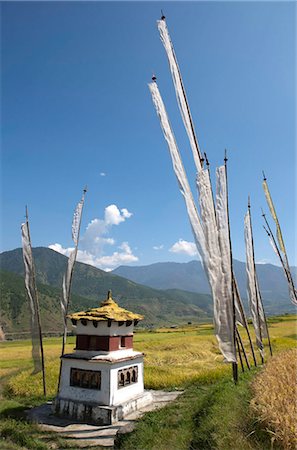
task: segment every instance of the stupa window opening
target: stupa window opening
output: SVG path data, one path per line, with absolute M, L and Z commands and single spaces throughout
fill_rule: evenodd
M 118 385 L 119 389 L 120 387 L 124 387 L 125 383 L 125 377 L 123 371 L 119 371 L 118 376 Z
M 138 379 L 138 366 L 134 366 L 124 369 L 118 370 L 118 389 L 134 383 L 137 383 Z
M 126 341 L 125 336 L 123 336 L 121 337 L 120 346 L 122 347 L 126 347 Z
M 101 371 L 95 371 L 87 370 L 83 369 L 71 368 L 70 375 L 70 386 L 83 388 L 88 389 L 95 389 L 100 390 L 101 388 Z

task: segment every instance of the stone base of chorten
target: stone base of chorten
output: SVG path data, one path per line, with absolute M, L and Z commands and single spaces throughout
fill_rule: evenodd
M 98 425 L 111 425 L 123 419 L 130 414 L 152 403 L 153 401 L 153 396 L 151 391 L 144 391 L 143 393 L 134 398 L 119 405 L 111 406 L 98 405 L 98 403 L 86 402 L 66 399 L 58 396 L 54 399 L 52 406 L 52 410 L 55 415 L 66 418 L 70 418 L 77 421 L 87 423 Z

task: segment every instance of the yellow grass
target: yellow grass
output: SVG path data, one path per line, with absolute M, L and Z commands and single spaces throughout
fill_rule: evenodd
M 276 440 L 281 443 L 285 449 L 297 449 L 297 429 L 296 425 L 297 413 L 297 388 L 296 384 L 297 366 L 297 353 L 296 349 L 292 349 L 281 353 L 271 359 L 268 363 L 264 371 L 259 374 L 255 379 L 253 383 L 254 398 L 251 403 L 252 408 L 260 419 L 271 432 Z
M 223 363 L 223 359 L 218 349 L 217 342 L 210 324 L 195 326 L 187 326 L 177 329 L 162 329 L 151 332 L 137 332 L 134 337 L 134 349 L 145 353 L 145 387 L 153 389 L 167 389 L 182 388 L 195 381 L 200 381 L 204 383 L 212 382 L 226 373 L 231 373 L 230 365 Z M 25 396 L 29 397 L 42 395 L 41 373 L 32 376 L 31 347 L 30 341 L 0 342 L 0 377 L 11 374 L 15 374 L 8 381 L 8 390 L 12 395 Z M 46 338 L 44 342 L 44 348 L 46 368 L 47 391 L 49 396 L 54 396 L 56 392 L 57 381 L 59 369 L 59 357 L 61 349 L 61 338 Z M 296 333 L 295 316 L 287 316 L 280 321 L 270 325 L 270 332 L 273 345 L 275 351 L 294 347 L 296 341 L 293 337 Z M 75 337 L 69 337 L 66 352 L 73 352 Z M 251 353 L 248 349 L 246 333 L 240 329 L 251 364 L 252 362 Z M 19 374 L 15 375 L 16 370 Z

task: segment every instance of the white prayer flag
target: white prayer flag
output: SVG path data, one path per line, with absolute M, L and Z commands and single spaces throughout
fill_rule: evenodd
M 295 288 L 293 279 L 284 242 L 280 226 L 276 212 L 269 189 L 267 182 L 265 177 L 263 183 L 263 187 L 267 203 L 272 217 L 276 225 L 277 238 L 279 245 L 279 253 L 275 244 L 271 238 L 271 236 L 269 236 L 272 247 L 280 259 L 288 282 L 289 293 L 291 301 L 295 305 L 297 305 L 297 292 Z M 281 257 L 280 252 L 283 252 Z
M 263 357 L 264 348 L 262 341 L 262 337 L 267 336 L 267 332 L 262 304 L 259 297 L 258 286 L 255 270 L 254 252 L 250 213 L 248 210 L 245 216 L 244 221 L 244 229 L 246 252 L 246 261 L 247 283 L 247 288 L 249 304 L 252 318 L 253 325 L 255 330 L 256 338 L 256 342 L 259 349 Z
M 32 356 L 34 364 L 34 372 L 36 373 L 42 370 L 41 348 L 40 337 L 41 334 L 39 318 L 39 308 L 35 278 L 34 264 L 29 231 L 29 223 L 27 221 L 21 225 L 22 237 L 22 243 L 24 267 L 25 285 L 29 301 L 30 311 L 31 330 L 32 340 Z
M 221 299 L 220 317 L 220 321 L 224 323 L 224 330 L 225 340 L 229 343 L 230 349 L 230 353 L 234 355 L 234 362 L 236 362 L 235 335 L 234 337 L 235 329 L 233 315 L 233 301 L 235 302 L 236 298 L 232 294 L 232 286 L 233 280 L 231 262 L 231 253 L 229 235 L 228 203 L 227 194 L 227 182 L 225 166 L 221 166 L 216 169 L 216 217 L 218 234 L 218 238 L 221 256 L 222 277 L 221 290 L 219 294 Z
M 70 297 L 70 292 L 72 276 L 77 254 L 77 248 L 73 249 L 75 250 L 72 250 L 69 256 L 68 261 L 66 273 L 63 277 L 63 294 L 61 304 L 64 319 L 66 322 L 66 316 L 68 308 L 68 305 Z
M 197 249 L 201 257 L 203 265 L 211 287 L 214 303 L 214 317 L 216 333 L 220 349 L 227 362 L 236 362 L 235 351 L 233 341 L 230 341 L 230 334 L 227 328 L 229 324 L 226 314 L 227 310 L 222 308 L 220 296 L 221 292 L 221 266 L 216 231 L 212 235 L 211 228 L 215 230 L 214 210 L 211 197 L 211 188 L 209 184 L 208 173 L 202 172 L 198 179 L 198 183 L 200 190 L 204 192 L 201 196 L 200 206 L 203 211 L 203 227 L 200 219 L 185 172 L 174 136 L 168 118 L 166 110 L 156 83 L 149 84 L 153 102 L 160 120 L 163 133 L 168 145 L 173 165 L 173 168 L 179 184 L 180 190 L 185 200 L 187 210 Z M 210 248 L 215 249 L 215 253 L 210 256 Z
M 85 189 L 83 195 L 75 210 L 72 223 L 72 237 L 75 247 L 71 252 L 68 259 L 67 269 L 65 274 L 63 277 L 62 293 L 61 304 L 62 313 L 64 322 L 64 332 L 66 325 L 66 315 L 67 315 L 70 298 L 71 285 L 74 266 L 75 264 L 78 248 L 79 235 L 85 196 Z
M 208 264 L 208 254 L 203 230 L 189 184 L 186 175 L 177 145 L 167 114 L 165 107 L 158 88 L 157 83 L 154 82 L 149 84 L 149 88 L 151 93 L 153 102 L 160 120 L 162 130 L 169 149 L 175 174 L 179 185 L 180 190 L 185 200 L 187 211 L 194 236 L 198 252 L 200 254 L 203 264 L 207 266 Z
M 201 160 L 201 153 L 199 147 L 198 141 L 195 134 L 193 123 L 190 112 L 186 97 L 186 95 L 177 61 L 172 42 L 170 38 L 165 19 L 157 21 L 158 28 L 160 35 L 161 40 L 164 46 L 168 59 L 176 94 L 177 99 L 183 122 L 187 132 L 190 143 L 197 172 L 199 172 L 202 167 Z

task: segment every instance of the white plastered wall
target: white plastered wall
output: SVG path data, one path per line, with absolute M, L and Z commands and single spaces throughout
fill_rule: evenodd
M 75 359 L 62 359 L 62 369 L 59 396 L 66 399 L 89 402 L 93 402 L 104 405 L 108 405 L 110 394 L 110 369 L 109 364 L 99 363 L 98 362 L 94 363 L 88 361 Z M 91 389 L 87 389 L 79 387 L 70 386 L 70 374 L 71 368 L 76 368 L 86 370 L 97 370 L 101 371 L 101 390 Z
M 106 363 L 95 361 L 89 361 L 71 358 L 62 360 L 62 370 L 59 397 L 66 399 L 84 402 L 91 402 L 109 406 L 118 405 L 135 397 L 143 393 L 144 389 L 143 378 L 143 356 L 128 361 L 121 361 L 113 363 Z M 70 386 L 70 372 L 72 367 L 87 370 L 101 370 L 101 390 L 91 389 L 87 389 L 79 387 Z M 137 383 L 133 383 L 124 387 L 118 388 L 118 370 L 127 368 L 133 366 L 138 366 L 138 379 Z
M 125 323 L 119 327 L 118 322 L 112 322 L 110 327 L 108 327 L 108 321 L 97 321 L 98 325 L 96 329 L 94 326 L 92 321 L 87 321 L 87 325 L 82 325 L 81 321 L 77 321 L 77 325 L 75 326 L 71 323 L 74 333 L 78 335 L 86 335 L 109 336 L 125 336 L 133 334 L 134 325 L 133 323 L 127 327 Z
M 135 397 L 143 393 L 144 392 L 143 373 L 143 358 L 141 357 L 130 361 L 126 361 L 125 364 L 117 363 L 112 365 L 111 369 L 110 384 L 110 405 L 118 405 Z M 138 379 L 137 383 L 133 383 L 129 385 L 122 387 L 118 388 L 118 370 L 127 368 L 133 366 L 138 366 Z

